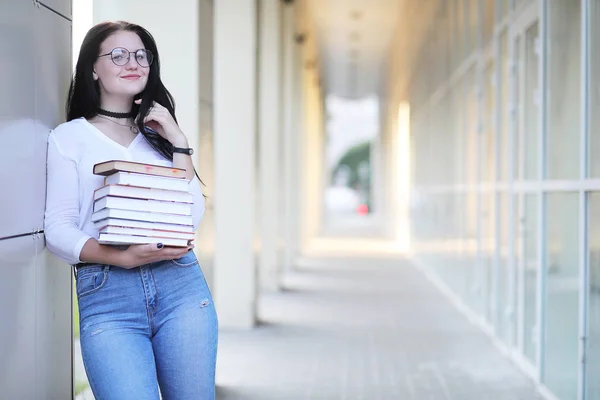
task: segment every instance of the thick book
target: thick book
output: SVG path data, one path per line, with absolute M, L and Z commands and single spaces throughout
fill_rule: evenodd
M 155 230 L 168 231 L 186 233 L 194 233 L 192 225 L 181 225 L 170 223 L 152 222 L 135 220 L 112 218 L 105 218 L 94 221 L 94 227 L 99 230 L 107 226 L 112 226 L 134 228 L 150 229 Z M 115 211 L 121 211 L 120 209 Z
M 95 222 L 109 218 L 113 218 L 138 222 L 173 224 L 177 226 L 182 225 L 192 227 L 193 224 L 192 215 L 184 215 L 168 214 L 134 210 L 127 210 L 111 208 L 105 208 L 93 213 L 91 218 L 92 222 L 97 223 Z
M 185 179 L 150 175 L 128 172 L 116 172 L 116 173 L 106 176 L 104 180 L 104 185 L 110 185 L 114 184 L 159 189 L 181 191 L 187 192 L 189 189 L 189 182 Z
M 135 199 L 119 197 L 107 196 L 94 201 L 93 213 L 105 208 L 114 208 L 124 210 L 129 210 L 153 212 L 169 214 L 184 215 L 191 215 L 192 206 L 189 204 L 170 202 L 157 201 L 153 200 Z
M 131 198 L 166 201 L 185 203 L 193 203 L 193 198 L 192 193 L 177 191 L 130 186 L 120 185 L 107 185 L 97 189 L 94 193 L 94 200 L 97 200 L 103 197 L 111 195 L 111 196 Z
M 176 239 L 193 240 L 195 236 L 193 233 L 176 232 L 137 228 L 122 227 L 116 226 L 106 226 L 99 231 L 99 233 L 108 233 L 115 234 L 130 235 L 152 237 L 174 238 Z
M 182 239 L 151 237 L 105 233 L 100 233 L 97 241 L 101 244 L 113 245 L 142 244 L 162 243 L 166 246 L 181 247 L 188 247 L 188 240 Z
M 186 174 L 186 170 L 178 168 L 161 166 L 160 165 L 148 164 L 119 160 L 111 160 L 100 163 L 94 165 L 93 173 L 97 175 L 110 175 L 116 172 L 133 172 L 143 174 L 178 178 L 185 179 Z

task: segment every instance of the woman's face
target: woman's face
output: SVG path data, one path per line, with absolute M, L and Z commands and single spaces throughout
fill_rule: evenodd
M 99 56 L 105 54 L 109 55 L 98 57 L 94 65 L 94 71 L 93 76 L 99 83 L 102 95 L 117 96 L 134 96 L 143 91 L 146 85 L 150 68 L 141 66 L 136 60 L 136 56 L 135 52 L 140 49 L 144 49 L 144 44 L 140 38 L 136 33 L 128 31 L 118 31 L 111 35 L 101 44 Z M 115 59 L 118 63 L 124 63 L 124 65 L 118 65 L 113 62 L 113 57 L 109 54 L 116 48 L 126 49 L 118 53 Z M 127 52 L 131 52 L 129 59 L 125 64 L 127 57 Z M 147 65 L 143 58 L 139 58 L 142 64 Z

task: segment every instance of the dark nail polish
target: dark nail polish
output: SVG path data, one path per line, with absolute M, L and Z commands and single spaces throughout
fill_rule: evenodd
M 162 249 L 163 248 L 163 244 L 162 243 L 158 243 L 157 246 L 158 249 Z

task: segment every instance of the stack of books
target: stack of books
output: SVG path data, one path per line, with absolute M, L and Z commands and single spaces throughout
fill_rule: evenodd
M 187 247 L 188 241 L 194 239 L 194 234 L 191 215 L 193 199 L 188 190 L 188 181 L 185 177 L 185 170 L 181 169 L 126 161 L 113 160 L 95 164 L 93 174 L 105 176 L 103 186 L 94 192 L 94 202 L 92 220 L 95 226 L 99 230 L 98 243 L 103 244 L 117 245 L 161 243 L 166 246 Z

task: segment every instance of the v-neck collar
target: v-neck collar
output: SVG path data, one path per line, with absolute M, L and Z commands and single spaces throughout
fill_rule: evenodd
M 140 136 L 144 136 L 139 132 L 134 139 L 130 142 L 128 146 L 124 146 L 109 137 L 83 117 L 81 119 L 86 126 L 95 134 L 108 143 L 122 151 L 130 151 L 135 145 L 138 141 Z

